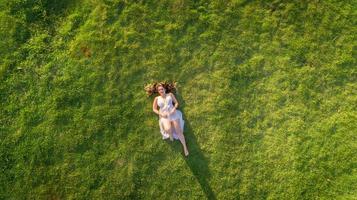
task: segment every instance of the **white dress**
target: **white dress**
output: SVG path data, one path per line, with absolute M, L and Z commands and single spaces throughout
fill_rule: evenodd
M 163 122 L 166 120 L 172 121 L 178 119 L 179 119 L 180 126 L 182 131 L 184 130 L 184 121 L 182 117 L 182 114 L 180 110 L 176 109 L 176 111 L 172 114 L 170 115 L 166 118 L 160 117 L 159 120 L 160 131 L 162 135 L 162 138 L 165 139 L 169 138 L 169 135 L 166 131 L 165 133 Z M 174 107 L 173 102 L 171 95 L 167 94 L 166 93 L 166 98 L 159 96 L 158 97 L 157 103 L 160 108 L 159 112 L 164 114 L 168 114 Z M 173 127 L 171 128 L 175 131 L 173 131 L 173 138 L 175 139 L 179 139 L 178 136 L 178 135 Z

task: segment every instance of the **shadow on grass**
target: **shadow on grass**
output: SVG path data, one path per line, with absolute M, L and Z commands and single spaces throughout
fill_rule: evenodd
M 178 139 L 173 145 L 168 139 L 167 142 L 174 151 L 179 152 L 183 156 L 186 163 L 198 181 L 204 193 L 208 199 L 212 200 L 216 199 L 215 195 L 210 186 L 208 180 L 211 175 L 208 166 L 208 161 L 204 156 L 200 148 L 196 138 L 189 122 L 184 116 L 185 102 L 179 94 L 175 94 L 180 104 L 179 109 L 183 114 L 183 118 L 185 122 L 184 125 L 184 134 L 189 152 L 189 156 L 187 157 L 184 156 L 182 146 Z

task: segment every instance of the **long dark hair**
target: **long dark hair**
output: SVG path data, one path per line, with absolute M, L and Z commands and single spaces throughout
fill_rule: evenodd
M 144 86 L 144 88 L 146 92 L 147 96 L 150 96 L 158 92 L 157 88 L 160 86 L 164 87 L 166 92 L 167 93 L 171 92 L 174 93 L 176 92 L 177 84 L 177 82 L 171 81 L 173 82 L 166 81 L 162 81 L 164 82 L 157 82 L 149 83 Z

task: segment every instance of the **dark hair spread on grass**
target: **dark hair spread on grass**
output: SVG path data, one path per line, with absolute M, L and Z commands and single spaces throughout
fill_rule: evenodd
M 172 92 L 176 92 L 176 88 L 177 82 L 174 82 L 165 81 L 161 82 L 158 82 L 150 83 L 145 86 L 145 89 L 147 96 L 150 96 L 158 92 L 157 88 L 160 86 L 163 86 L 165 89 L 166 93 Z

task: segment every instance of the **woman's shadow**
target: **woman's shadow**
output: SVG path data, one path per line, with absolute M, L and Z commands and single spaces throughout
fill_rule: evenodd
M 200 148 L 196 138 L 189 122 L 184 116 L 185 102 L 179 94 L 175 94 L 180 104 L 178 109 L 182 112 L 183 116 L 184 124 L 184 134 L 187 146 L 190 154 L 186 157 L 183 155 L 183 151 L 182 146 L 180 142 L 173 145 L 169 140 L 167 142 L 173 150 L 182 154 L 186 163 L 198 181 L 203 191 L 208 199 L 216 199 L 215 195 L 210 186 L 208 180 L 211 176 L 208 166 L 208 161 L 204 156 Z

